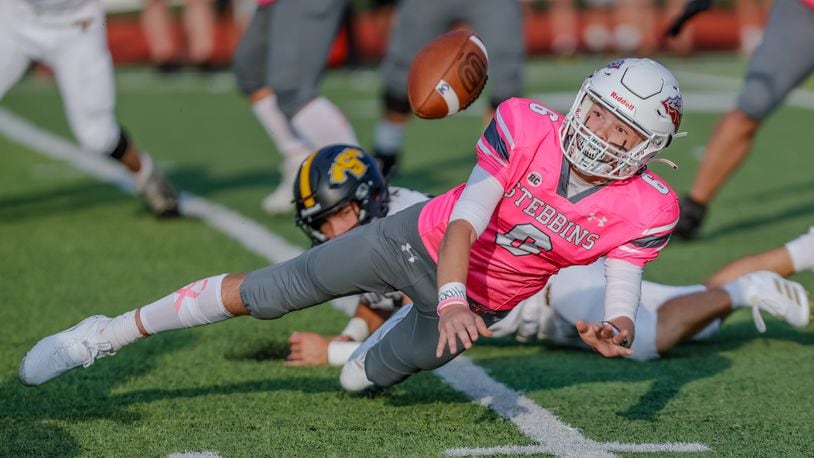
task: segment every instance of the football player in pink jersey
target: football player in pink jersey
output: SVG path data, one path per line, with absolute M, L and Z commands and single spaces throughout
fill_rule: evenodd
M 376 339 L 369 339 L 345 364 L 340 380 L 344 388 L 354 391 L 374 385 L 390 386 L 419 371 L 440 367 L 489 331 L 486 327 L 504 318 L 521 301 L 537 293 L 561 267 L 586 264 L 606 256 L 605 320 L 600 323 L 577 322 L 577 330 L 585 343 L 607 357 L 630 355 L 635 332 L 633 322 L 639 303 L 642 269 L 666 244 L 679 215 L 676 196 L 668 185 L 645 167 L 677 135 L 682 105 L 677 81 L 667 69 L 650 59 L 620 59 L 601 68 L 585 80 L 569 113 L 564 117 L 532 99 L 511 99 L 501 104 L 477 145 L 477 161 L 468 182 L 424 203 L 356 228 L 289 261 L 250 272 L 212 276 L 190 284 L 154 302 L 113 318 L 94 316 L 65 331 L 42 339 L 26 355 L 20 365 L 20 380 L 27 385 L 39 385 L 72 368 L 89 364 L 139 339 L 163 331 L 205 325 L 243 314 L 268 320 L 339 297 L 367 291 L 382 293 L 400 290 L 412 299 L 415 305 Z M 350 146 L 334 160 L 328 179 L 338 184 L 370 170 Z M 305 209 L 316 213 L 323 209 L 310 197 L 316 186 L 309 172 L 315 154 L 307 157 L 295 182 L 303 197 Z

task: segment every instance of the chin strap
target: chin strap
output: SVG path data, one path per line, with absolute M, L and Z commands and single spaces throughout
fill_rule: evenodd
M 669 166 L 674 170 L 678 170 L 678 165 L 668 159 L 659 157 L 657 157 L 652 159 L 648 162 L 656 162 L 663 163 Z

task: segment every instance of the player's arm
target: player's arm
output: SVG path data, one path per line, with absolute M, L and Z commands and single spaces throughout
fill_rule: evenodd
M 635 336 L 635 327 L 634 322 L 640 299 L 641 291 L 642 267 L 617 259 L 608 259 L 605 263 L 606 286 L 605 291 L 605 319 L 600 323 L 587 324 L 582 320 L 577 321 L 576 326 L 579 333 L 584 342 L 606 357 L 613 357 L 632 354 L 630 347 Z
M 452 354 L 457 352 L 457 338 L 468 350 L 479 335 L 490 336 L 491 334 L 481 317 L 469 310 L 466 292 L 466 286 L 471 245 L 485 229 L 504 191 L 503 187 L 493 176 L 477 165 L 473 170 L 462 193 L 450 217 L 450 222 L 439 247 L 438 262 L 438 288 L 439 339 L 436 353 L 439 358 L 447 346 Z

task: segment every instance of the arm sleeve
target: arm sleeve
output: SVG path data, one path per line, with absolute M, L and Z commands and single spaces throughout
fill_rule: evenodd
M 628 317 L 634 322 L 639 305 L 641 293 L 642 267 L 617 259 L 607 259 L 605 263 L 606 286 L 605 293 L 605 320 L 610 320 L 622 316 Z
M 460 219 L 468 221 L 476 231 L 478 237 L 482 234 L 490 220 L 497 205 L 504 193 L 504 189 L 497 179 L 488 173 L 477 164 L 472 171 L 464 189 L 455 206 L 450 216 L 450 222 Z
M 785 246 L 791 258 L 795 272 L 800 272 L 804 270 L 814 270 L 814 226 L 812 226 L 807 233 L 787 243 Z

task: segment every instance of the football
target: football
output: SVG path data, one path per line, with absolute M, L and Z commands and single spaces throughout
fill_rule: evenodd
M 477 99 L 487 82 L 488 56 L 484 43 L 472 30 L 461 29 L 452 31 L 440 36 L 429 43 L 418 53 L 411 64 L 408 77 L 408 97 L 411 108 L 417 116 L 427 119 L 442 118 L 456 113 L 466 108 Z

